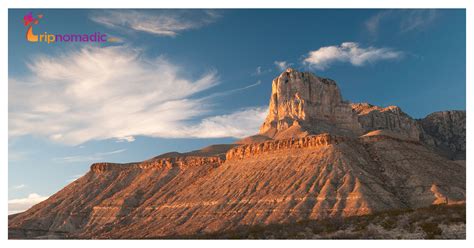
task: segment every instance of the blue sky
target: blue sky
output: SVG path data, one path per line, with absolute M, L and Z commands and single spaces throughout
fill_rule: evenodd
M 421 118 L 434 111 L 465 108 L 465 59 L 465 10 L 181 10 L 9 10 L 9 195 L 10 211 L 16 211 L 54 193 L 88 170 L 91 163 L 99 161 L 123 162 L 140 161 L 168 151 L 187 151 L 217 143 L 230 143 L 239 137 L 256 133 L 265 113 L 271 89 L 271 81 L 286 65 L 336 80 L 345 99 L 354 102 L 367 102 L 381 106 L 396 105 L 415 118 Z M 120 39 L 119 43 L 63 43 L 47 44 L 26 42 L 22 18 L 28 11 L 45 15 L 34 28 L 36 33 L 48 32 L 53 34 L 101 32 Z

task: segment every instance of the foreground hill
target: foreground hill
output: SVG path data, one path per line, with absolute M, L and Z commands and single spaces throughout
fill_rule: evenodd
M 415 120 L 394 106 L 383 108 L 367 104 L 352 104 L 344 101 L 334 81 L 289 69 L 273 81 L 269 115 L 258 134 L 231 145 L 218 145 L 187 153 L 167 153 L 142 162 L 125 164 L 99 163 L 93 164 L 89 172 L 49 198 L 25 212 L 9 218 L 9 237 L 14 238 L 150 238 L 201 235 L 230 232 L 244 226 L 261 226 L 293 223 L 309 220 L 334 219 L 373 214 L 382 211 L 419 208 L 437 204 L 457 204 L 465 202 L 465 163 L 451 159 L 465 155 L 465 128 L 462 123 L 465 114 L 450 114 Z

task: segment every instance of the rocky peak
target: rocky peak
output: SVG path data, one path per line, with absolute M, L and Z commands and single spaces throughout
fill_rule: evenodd
M 300 72 L 291 68 L 289 68 L 272 81 L 272 91 L 269 106 L 269 113 L 266 119 L 260 130 L 260 134 L 266 135 L 270 137 L 274 137 L 286 130 L 298 129 L 293 131 L 310 133 L 356 131 L 359 129 L 356 115 L 352 113 L 352 108 L 347 102 L 343 101 L 340 91 L 335 81 L 329 79 L 316 76 L 308 72 Z
M 358 116 L 358 121 L 365 132 L 370 132 L 376 130 L 388 130 L 397 134 L 413 140 L 419 140 L 420 132 L 419 127 L 414 119 L 402 111 L 399 107 L 395 106 L 381 107 L 366 103 L 351 104 L 354 111 Z
M 351 103 L 343 100 L 340 90 L 335 81 L 330 79 L 319 77 L 308 72 L 300 72 L 291 68 L 289 68 L 273 80 L 268 114 L 261 128 L 258 137 L 264 136 L 274 139 L 299 138 L 313 134 L 328 133 L 345 136 L 359 136 L 377 130 L 384 130 L 398 136 L 418 141 L 423 134 L 419 123 L 396 106 L 381 107 L 365 103 Z M 430 119 L 448 119 L 439 117 Z M 424 125 L 430 125 L 428 119 Z M 435 121 L 438 123 L 443 121 Z

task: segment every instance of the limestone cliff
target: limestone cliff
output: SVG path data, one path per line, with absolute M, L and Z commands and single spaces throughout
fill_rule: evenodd
M 260 134 L 266 135 L 272 138 L 285 138 L 295 136 L 306 131 L 308 134 L 329 132 L 344 134 L 357 133 L 361 133 L 360 126 L 357 121 L 357 117 L 352 111 L 351 105 L 343 100 L 339 89 L 336 83 L 332 80 L 319 77 L 307 72 L 300 72 L 290 68 L 276 78 L 272 81 L 272 91 L 269 106 L 269 113 L 260 129 Z M 280 135 L 286 131 L 290 131 L 290 128 L 297 129 L 293 131 L 296 135 L 282 136 Z
M 466 156 L 466 111 L 442 111 L 433 113 L 420 120 L 419 123 L 422 128 L 421 133 L 421 139 L 426 143 L 436 148 L 447 156 L 452 159 L 464 160 Z
M 388 130 L 390 131 L 414 140 L 419 140 L 420 132 L 419 128 L 415 120 L 405 113 L 397 106 L 391 106 L 383 108 L 366 103 L 351 104 L 354 111 L 358 116 L 358 121 L 364 131 L 364 133 L 376 130 Z
M 421 120 L 417 120 L 411 117 L 396 106 L 381 107 L 366 103 L 351 103 L 344 101 L 340 91 L 335 81 L 319 77 L 307 72 L 300 72 L 289 68 L 273 80 L 268 114 L 258 134 L 237 142 L 243 144 L 262 141 L 268 139 L 275 139 L 298 138 L 321 133 L 328 133 L 346 136 L 357 137 L 378 130 L 385 133 L 411 140 L 420 141 L 433 148 L 442 155 L 451 159 L 465 159 L 465 111 L 447 111 L 434 113 Z

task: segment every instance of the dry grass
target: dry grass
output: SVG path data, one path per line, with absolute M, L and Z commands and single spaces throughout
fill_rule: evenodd
M 377 213 L 372 215 L 352 217 L 341 219 L 327 219 L 318 221 L 312 220 L 301 221 L 294 223 L 251 226 L 243 226 L 231 231 L 180 237 L 165 237 L 169 238 L 210 239 L 465 239 L 466 208 L 465 205 L 438 205 L 425 208 L 416 209 L 394 210 Z M 456 227 L 452 232 L 444 233 L 439 224 Z M 463 227 L 461 231 L 458 230 L 459 226 Z

